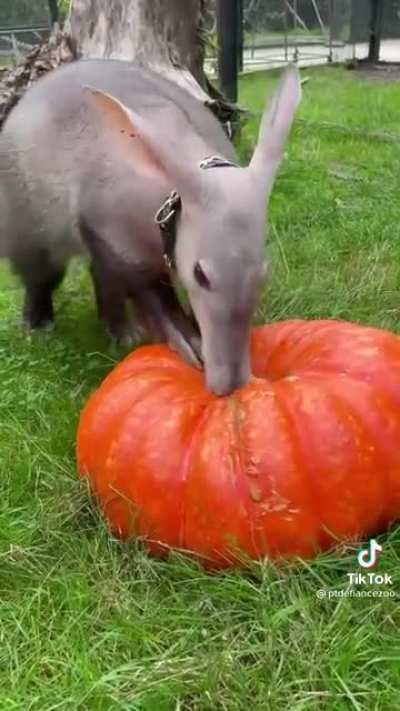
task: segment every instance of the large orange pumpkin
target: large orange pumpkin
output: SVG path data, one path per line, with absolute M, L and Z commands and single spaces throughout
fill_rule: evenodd
M 341 540 L 352 540 L 384 530 L 390 522 L 400 517 L 400 338 L 385 331 L 334 321 L 290 321 L 254 329 L 252 336 L 252 360 L 254 377 L 247 386 L 222 399 L 206 392 L 202 373 L 189 366 L 165 346 L 142 347 L 127 357 L 107 378 L 83 410 L 78 433 L 78 466 L 81 476 L 87 476 L 114 534 L 122 537 L 143 536 L 151 553 L 162 554 L 169 547 L 193 551 L 206 565 L 223 567 L 246 558 L 311 556 Z

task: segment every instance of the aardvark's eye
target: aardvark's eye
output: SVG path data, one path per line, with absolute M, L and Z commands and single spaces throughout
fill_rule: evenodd
M 194 275 L 197 282 L 202 288 L 209 289 L 211 288 L 210 282 L 201 265 L 200 262 L 196 262 L 195 266 L 194 267 Z

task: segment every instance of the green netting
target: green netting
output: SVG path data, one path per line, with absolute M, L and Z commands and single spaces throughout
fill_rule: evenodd
M 49 23 L 49 6 L 47 0 L 0 0 L 0 29 L 20 27 L 30 27 L 40 25 L 45 25 Z

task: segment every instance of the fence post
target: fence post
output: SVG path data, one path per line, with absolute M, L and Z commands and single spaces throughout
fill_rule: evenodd
M 12 33 L 11 36 L 11 40 L 15 65 L 17 66 L 21 59 L 21 54 L 19 50 L 18 43 L 16 37 L 14 33 Z
M 284 2 L 283 5 L 283 9 L 284 31 L 284 45 L 285 61 L 287 64 L 288 60 L 288 9 Z
M 334 0 L 329 0 L 329 49 L 328 62 L 332 64 L 333 58 L 333 24 L 334 12 L 334 8 L 333 4 Z
M 48 0 L 49 9 L 50 15 L 51 25 L 53 25 L 59 21 L 59 15 L 58 0 Z
M 218 57 L 219 77 L 220 87 L 224 95 L 233 102 L 236 102 L 238 97 L 238 40 L 239 36 L 238 27 L 240 17 L 239 8 L 239 0 L 218 0 L 217 15 L 218 38 L 219 48 Z
M 371 0 L 371 17 L 370 36 L 369 47 L 368 62 L 376 63 L 379 61 L 382 26 L 383 8 L 383 0 Z
M 244 39 L 244 28 L 243 24 L 244 20 L 244 0 L 238 0 L 238 69 L 241 73 L 243 70 L 243 65 Z

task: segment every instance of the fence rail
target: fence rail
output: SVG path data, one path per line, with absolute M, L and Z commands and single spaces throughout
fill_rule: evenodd
M 291 61 L 303 66 L 367 58 L 369 54 L 369 44 L 373 14 L 373 3 L 369 0 L 240 0 L 242 4 L 242 25 L 239 29 L 244 37 L 238 44 L 243 48 L 242 65 L 245 71 L 266 68 L 274 68 Z M 384 0 L 380 29 L 382 34 L 380 58 L 385 61 L 400 61 L 400 0 Z M 217 56 L 210 58 L 209 66 L 210 71 L 216 72 Z
M 0 57 L 10 58 L 18 61 L 22 55 L 32 50 L 34 46 L 43 41 L 50 34 L 50 25 L 38 24 L 37 25 L 0 28 Z
M 371 21 L 371 0 L 240 0 L 239 25 L 241 54 L 239 64 L 246 71 L 263 68 L 272 68 L 292 60 L 302 65 L 333 62 L 342 62 L 352 58 L 362 59 L 368 56 L 368 45 Z M 0 28 L 0 55 L 13 56 L 16 50 L 23 53 L 49 34 L 50 18 L 41 21 Z M 400 0 L 385 0 L 381 22 L 382 34 L 382 47 L 381 58 L 390 61 L 400 61 Z M 217 54 L 215 49 L 207 59 L 206 68 L 211 73 L 217 72 Z M 217 23 L 215 17 L 210 19 L 210 28 L 215 37 Z M 42 0 L 44 8 L 48 3 Z M 214 0 L 215 7 L 219 0 Z

